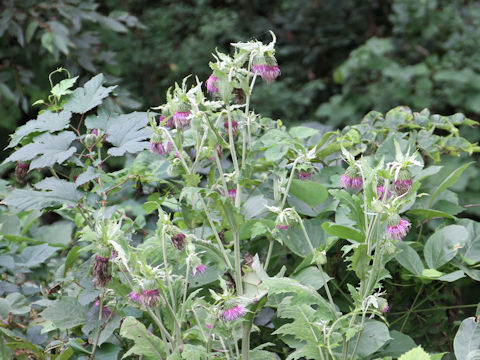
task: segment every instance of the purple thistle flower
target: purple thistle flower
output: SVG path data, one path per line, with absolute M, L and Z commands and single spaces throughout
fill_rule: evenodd
M 197 266 L 193 270 L 192 272 L 194 277 L 197 277 L 202 275 L 206 272 L 207 268 L 204 264 L 203 265 L 202 263 Z
M 189 122 L 188 116 L 190 116 L 191 112 L 190 110 L 186 111 L 176 111 L 174 114 L 173 118 L 173 122 L 174 126 L 178 129 L 182 129 L 187 126 L 188 126 L 190 121 Z
M 109 308 L 105 306 L 103 306 L 103 312 L 102 317 L 105 318 L 109 316 L 110 316 L 111 312 Z M 100 300 L 97 300 L 94 304 L 95 307 L 98 307 L 100 304 Z
M 400 240 L 400 241 L 405 237 L 409 230 L 411 226 L 411 224 L 408 220 L 404 219 L 397 215 L 395 215 L 390 217 L 387 221 L 386 231 L 390 237 L 390 238 Z
M 236 136 L 238 128 L 238 123 L 236 121 L 232 120 L 232 133 L 234 137 Z M 229 128 L 229 124 L 228 121 L 225 121 L 224 124 L 224 128 L 227 133 L 228 133 Z
M 394 187 L 394 189 L 397 195 L 402 195 L 406 193 L 411 189 L 412 185 L 412 180 L 410 179 L 399 179 L 395 181 L 393 185 Z
M 165 145 L 162 143 L 158 143 L 150 142 L 150 150 L 152 153 L 156 153 L 163 156 L 164 155 L 166 155 L 171 152 L 173 147 L 171 142 L 167 142 L 166 148 Z
M 173 117 L 169 117 L 165 122 L 163 125 L 166 128 L 171 129 L 175 128 L 174 120 Z M 166 117 L 164 116 L 160 116 L 160 123 L 166 119 Z
M 212 94 L 213 95 L 214 95 L 219 91 L 217 87 L 214 85 L 218 82 L 218 78 L 216 77 L 212 74 L 208 79 L 206 82 L 206 84 L 207 92 Z
M 276 60 L 274 56 L 270 55 L 264 56 L 259 56 L 254 59 L 254 63 L 252 67 L 252 72 L 260 76 L 269 84 L 273 82 L 281 73 Z
M 131 291 L 128 296 L 130 300 L 139 304 L 141 303 L 141 294 L 135 292 L 135 291 Z
M 222 313 L 223 320 L 229 322 L 237 320 L 237 319 L 242 317 L 246 314 L 246 310 L 240 305 L 237 305 L 232 308 L 224 310 Z
M 281 230 L 287 230 L 289 227 L 289 225 L 285 224 L 277 224 L 277 228 Z
M 299 171 L 299 179 L 304 181 L 306 180 L 310 180 L 312 178 L 313 174 L 312 172 L 303 171 Z
M 383 199 L 384 197 L 385 192 L 384 185 L 379 185 L 376 190 L 377 194 L 377 196 L 380 198 L 378 199 Z M 389 188 L 388 190 L 387 199 L 391 197 L 392 193 L 392 192 Z
M 99 132 L 97 128 L 95 128 L 91 130 L 91 134 L 96 135 L 94 136 L 98 136 Z
M 185 234 L 181 233 L 179 233 L 171 237 L 171 240 L 174 247 L 181 251 L 184 247 L 186 242 L 186 238 Z
M 359 190 L 362 188 L 363 182 L 362 178 L 358 172 L 358 170 L 353 166 L 349 166 L 345 172 L 342 176 L 340 182 L 341 187 L 345 189 Z
M 140 296 L 140 300 L 142 304 L 146 307 L 154 307 L 160 298 L 158 289 L 153 289 L 151 290 L 142 290 L 142 292 Z

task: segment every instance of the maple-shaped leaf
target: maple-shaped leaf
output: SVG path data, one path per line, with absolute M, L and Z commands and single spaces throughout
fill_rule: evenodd
M 75 205 L 83 197 L 82 193 L 77 190 L 75 184 L 67 181 L 51 177 L 46 178 L 34 185 L 36 189 L 45 191 L 28 190 L 20 189 L 15 189 L 4 199 L 4 203 L 8 206 L 16 207 L 18 209 L 27 211 L 31 210 L 42 209 L 50 206 L 67 204 L 68 205 Z
M 64 110 L 59 113 L 55 113 L 47 110 L 38 116 L 37 119 L 31 120 L 24 125 L 19 127 L 12 136 L 12 138 L 7 148 L 10 148 L 15 146 L 26 136 L 32 133 L 39 132 L 53 132 L 58 131 L 64 129 L 68 127 L 71 116 L 71 112 Z
M 109 95 L 109 93 L 117 86 L 103 87 L 104 79 L 103 74 L 98 74 L 87 82 L 85 83 L 84 87 L 75 89 L 69 96 L 67 102 L 64 106 L 64 109 L 76 113 L 82 114 L 101 104 L 103 99 Z
M 16 151 L 6 159 L 3 163 L 11 161 L 25 161 L 32 160 L 29 169 L 31 170 L 37 168 L 47 167 L 57 163 L 61 164 L 67 159 L 75 153 L 76 148 L 70 145 L 76 136 L 73 132 L 67 131 L 56 135 L 52 135 L 48 133 L 39 136 L 35 138 L 33 143 L 28 144 Z

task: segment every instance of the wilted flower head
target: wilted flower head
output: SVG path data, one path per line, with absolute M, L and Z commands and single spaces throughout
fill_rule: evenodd
M 165 146 L 163 142 L 162 143 L 162 138 L 160 134 L 154 133 L 151 138 L 150 143 L 150 151 L 157 154 L 161 155 L 165 155 L 171 152 L 173 146 L 171 142 L 167 142 Z
M 28 172 L 29 168 L 29 164 L 28 163 L 18 162 L 15 169 L 15 175 L 17 180 L 21 185 L 25 184 L 25 177 Z
M 156 304 L 160 298 L 158 289 L 154 289 L 148 290 L 149 289 L 144 289 L 141 294 L 140 297 L 141 304 L 145 306 L 146 307 L 152 307 L 156 305 Z
M 280 70 L 278 66 L 277 62 L 274 56 L 265 54 L 264 56 L 256 56 L 253 61 L 252 72 L 260 76 L 269 84 L 273 82 L 280 74 Z
M 175 235 L 171 237 L 172 245 L 173 243 L 174 247 L 181 251 L 185 247 L 186 241 L 186 235 L 180 232 Z
M 206 82 L 206 84 L 207 92 L 212 94 L 213 95 L 217 93 L 218 92 L 218 88 L 214 85 L 218 82 L 218 78 L 216 77 L 212 74 L 208 79 Z
M 222 313 L 223 320 L 229 322 L 237 320 L 237 319 L 242 317 L 246 314 L 246 310 L 240 305 L 236 305 L 232 307 L 224 310 Z
M 387 223 L 386 230 L 388 235 L 393 239 L 402 240 L 406 235 L 411 227 L 411 223 L 407 220 L 402 218 L 398 215 L 394 214 L 387 219 Z
M 109 254 L 105 257 L 96 255 L 93 266 L 92 271 L 92 276 L 95 287 L 100 288 L 104 288 L 111 279 L 113 277 L 109 273 Z
M 409 192 L 412 187 L 412 178 L 411 174 L 409 170 L 405 168 L 400 170 L 396 179 L 393 184 L 395 192 L 398 196 L 400 196 L 408 192 Z
M 349 166 L 346 171 L 342 176 L 340 182 L 341 187 L 345 189 L 348 189 L 359 190 L 362 188 L 363 182 L 362 178 L 358 170 L 355 166 Z

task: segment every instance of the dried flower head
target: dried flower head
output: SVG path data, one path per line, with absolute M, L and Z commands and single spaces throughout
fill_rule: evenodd
M 100 256 L 96 255 L 93 266 L 92 271 L 92 276 L 95 287 L 100 288 L 104 288 L 108 283 L 112 277 L 109 273 L 109 256 L 105 257 Z
M 25 178 L 29 170 L 29 165 L 28 163 L 18 162 L 15 169 L 15 175 L 17 180 L 19 184 L 24 185 L 25 183 Z
M 398 196 L 400 196 L 409 192 L 412 187 L 412 178 L 411 174 L 409 170 L 405 168 L 400 170 L 396 179 L 393 184 L 395 192 Z
M 173 243 L 174 247 L 181 251 L 182 250 L 184 249 L 186 242 L 186 235 L 180 232 L 175 235 L 171 237 L 172 245 Z
M 146 307 L 154 307 L 157 303 L 160 298 L 158 289 L 152 289 L 150 290 L 144 289 L 141 294 L 140 297 L 141 304 L 145 306 Z

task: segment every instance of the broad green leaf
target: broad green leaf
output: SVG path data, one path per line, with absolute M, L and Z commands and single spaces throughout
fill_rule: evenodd
M 77 76 L 73 78 L 68 78 L 63 80 L 58 83 L 52 88 L 51 92 L 55 97 L 59 98 L 62 96 L 70 94 L 73 91 L 69 90 L 75 83 L 78 78 L 78 76 Z
M 23 210 L 32 210 L 41 209 L 55 205 L 63 205 L 65 204 L 74 206 L 81 199 L 82 194 L 76 190 L 75 184 L 62 180 L 51 177 L 43 180 L 34 185 L 38 190 L 49 190 L 47 191 L 40 191 L 16 189 L 9 194 L 3 201 L 8 205 Z
M 100 174 L 95 167 L 89 166 L 86 170 L 86 171 L 82 173 L 76 178 L 75 183 L 78 187 L 86 183 L 99 177 L 100 177 Z
M 52 247 L 47 244 L 41 244 L 43 245 L 30 246 L 26 247 L 18 256 L 16 262 L 18 266 L 23 266 L 29 268 L 37 266 L 43 263 L 57 251 L 60 249 L 57 247 Z
M 469 162 L 459 167 L 447 176 L 434 190 L 430 198 L 429 207 L 431 207 L 434 202 L 434 201 L 440 194 L 443 191 L 457 182 L 459 179 L 464 170 L 468 168 L 470 165 L 474 163 L 475 162 Z
M 41 226 L 35 229 L 35 238 L 49 244 L 55 245 L 59 245 L 65 247 L 69 244 L 72 239 L 72 233 L 74 225 L 72 222 L 64 221 L 59 221 L 53 224 Z
M 390 336 L 393 340 L 388 341 L 386 345 L 376 354 L 379 357 L 383 357 L 390 356 L 396 358 L 400 356 L 409 350 L 416 347 L 416 344 L 411 337 L 400 332 L 396 330 L 392 330 L 394 331 L 390 331 Z
M 285 155 L 288 151 L 290 147 L 286 144 L 275 144 L 267 149 L 264 154 L 267 161 L 277 161 L 283 159 Z
M 313 128 L 302 126 L 298 126 L 290 128 L 289 133 L 292 136 L 301 139 L 307 138 L 315 135 L 319 133 L 319 130 Z
M 118 360 L 118 356 L 120 352 L 123 349 L 118 345 L 117 345 L 110 343 L 104 343 L 103 345 L 98 348 L 96 354 L 96 358 L 99 360 Z
M 120 331 L 120 335 L 126 338 L 134 341 L 134 346 L 129 349 L 123 356 L 122 359 L 127 357 L 133 354 L 145 356 L 149 359 L 160 359 L 165 357 L 165 345 L 161 340 L 146 329 L 144 325 L 134 318 L 128 315 L 123 322 Z
M 85 323 L 86 321 L 87 307 L 80 305 L 76 299 L 72 297 L 63 297 L 52 304 L 39 314 L 44 318 L 52 322 L 57 327 L 62 330 L 69 329 Z
M 466 243 L 464 247 L 458 251 L 462 256 L 465 261 L 472 265 L 480 261 L 480 223 L 469 219 L 460 219 L 457 224 L 465 227 L 468 231 L 468 235 Z
M 434 279 L 438 278 L 443 275 L 445 274 L 437 270 L 433 269 L 424 269 L 422 272 L 422 276 L 429 278 L 433 278 Z
M 323 230 L 329 234 L 338 237 L 342 239 L 349 239 L 354 240 L 358 242 L 364 242 L 364 235 L 356 230 L 346 226 L 342 225 L 338 225 L 326 222 L 322 224 Z
M 411 247 L 407 243 L 399 242 L 396 246 L 403 251 L 396 255 L 396 259 L 401 265 L 412 273 L 418 276 L 422 276 L 423 270 L 425 269 L 424 265 L 417 252 Z
M 324 282 L 322 278 L 322 274 L 321 274 L 319 269 L 315 266 L 311 266 L 301 270 L 301 271 L 292 275 L 291 274 L 291 278 L 295 280 L 304 285 L 310 286 L 316 290 L 320 289 L 324 286 Z M 332 279 L 324 272 L 323 276 L 326 282 Z
M 6 301 L 8 302 L 10 306 L 10 310 L 9 311 L 14 315 L 24 315 L 29 313 L 30 309 L 30 305 L 28 299 L 23 295 L 17 292 L 9 294 L 6 297 Z
M 48 110 L 38 115 L 37 120 L 31 120 L 24 125 L 18 127 L 14 134 L 11 136 L 11 140 L 7 148 L 11 148 L 15 146 L 26 136 L 33 133 L 40 132 L 55 132 L 67 128 L 69 124 L 71 116 L 71 112 L 64 110 L 58 113 L 52 112 Z
M 81 248 L 80 246 L 73 246 L 68 253 L 68 254 L 65 260 L 64 273 L 64 277 L 66 274 L 75 263 L 79 257 Z
M 461 278 L 465 277 L 465 274 L 463 270 L 458 270 L 451 273 L 443 275 L 437 278 L 437 280 L 449 282 L 453 282 L 456 281 Z
M 440 210 L 426 209 L 412 209 L 407 212 L 407 215 L 414 218 L 420 223 L 426 220 L 428 220 L 434 218 L 448 218 L 453 220 L 456 218 L 455 217 L 445 212 L 439 211 Z
M 415 348 L 402 355 L 398 360 L 431 360 L 431 359 L 428 353 L 424 351 L 422 347 L 420 346 L 419 346 Z
M 289 229 L 280 231 L 279 236 L 285 245 L 294 253 L 302 257 L 306 256 L 312 252 L 300 226 L 291 226 Z M 322 226 L 324 219 L 319 219 L 315 218 L 304 221 L 305 227 L 311 241 L 314 249 L 327 243 L 327 234 L 323 231 Z
M 304 181 L 293 178 L 290 189 L 290 193 L 311 206 L 315 207 L 327 199 L 328 195 L 326 188 L 318 182 L 310 181 Z
M 375 352 L 391 339 L 387 326 L 383 323 L 379 321 L 375 320 L 367 319 L 365 322 L 363 331 L 361 332 L 357 355 L 361 358 L 365 358 Z M 352 338 L 351 342 L 355 344 L 359 335 L 357 334 Z M 353 352 L 353 348 L 351 348 L 349 352 Z
M 469 354 L 474 351 L 480 350 L 480 322 L 474 317 L 469 317 L 462 321 L 458 330 L 455 336 L 453 345 L 454 347 L 454 352 L 457 360 L 474 360 L 471 358 L 469 359 Z
M 109 93 L 117 86 L 103 87 L 104 79 L 103 74 L 98 74 L 87 82 L 85 83 L 84 87 L 75 89 L 69 96 L 65 105 L 64 104 L 64 109 L 75 113 L 83 114 L 101 104 L 103 99 L 109 95 Z
M 458 225 L 450 225 L 436 231 L 426 242 L 424 250 L 424 256 L 429 268 L 436 269 L 443 265 L 455 257 L 459 249 L 464 246 L 468 237 L 468 232 L 465 227 Z
M 32 160 L 30 164 L 30 170 L 54 165 L 56 163 L 62 163 L 76 152 L 76 148 L 69 145 L 75 140 L 76 136 L 75 133 L 68 131 L 57 135 L 53 135 L 46 133 L 35 138 L 34 142 L 24 146 L 9 156 L 3 163 L 11 161 L 25 161 Z

